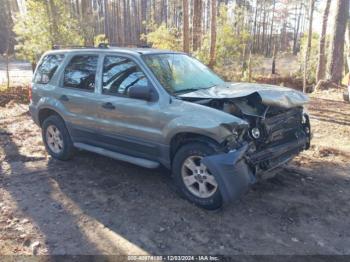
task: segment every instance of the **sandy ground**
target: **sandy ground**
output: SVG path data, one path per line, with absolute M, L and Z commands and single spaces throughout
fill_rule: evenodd
M 90 153 L 81 152 L 70 162 L 61 162 L 50 158 L 44 150 L 39 129 L 31 120 L 25 104 L 10 102 L 0 108 L 0 254 L 228 254 L 350 254 L 350 233 L 349 228 L 350 204 L 350 105 L 341 101 L 341 92 L 325 91 L 313 95 L 309 110 L 311 114 L 314 137 L 311 150 L 303 153 L 274 178 L 257 184 L 237 202 L 231 204 L 216 212 L 210 212 L 199 209 L 177 195 L 168 172 L 164 170 L 147 170 Z

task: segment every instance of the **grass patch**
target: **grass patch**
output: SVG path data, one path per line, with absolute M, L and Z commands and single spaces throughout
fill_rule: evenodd
M 5 84 L 0 84 L 0 92 L 3 92 L 7 90 L 7 85 Z

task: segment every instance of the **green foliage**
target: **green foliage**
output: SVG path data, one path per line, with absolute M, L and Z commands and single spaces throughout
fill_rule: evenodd
M 179 37 L 179 33 L 177 29 L 173 28 L 167 28 L 165 24 L 161 24 L 157 29 L 155 25 L 149 25 L 149 27 L 147 27 L 153 31 L 141 36 L 141 40 L 145 40 L 155 48 L 171 50 L 180 51 L 182 48 L 181 43 L 181 38 Z
M 226 5 L 222 5 L 220 9 L 220 16 L 218 17 L 217 28 L 216 62 L 216 65 L 219 67 L 239 61 L 245 60 L 245 53 L 248 43 L 250 39 L 250 35 L 248 31 L 243 28 L 238 32 L 235 29 L 234 23 L 230 18 L 228 14 L 228 10 Z M 202 46 L 200 50 L 194 54 L 196 57 L 205 63 L 209 63 L 210 45 L 210 36 L 209 34 L 204 37 Z
M 226 65 L 220 65 L 215 67 L 215 72 L 221 76 L 224 80 L 229 81 L 237 81 L 250 82 L 254 82 L 253 77 L 257 75 L 262 67 L 263 67 L 263 56 L 259 55 L 252 55 L 252 57 L 246 62 L 246 66 L 245 70 L 242 70 L 242 63 L 239 61 L 235 61 L 234 63 Z
M 316 74 L 318 61 L 319 49 L 319 35 L 315 33 L 312 36 L 311 47 L 310 58 L 308 64 L 308 70 L 307 74 L 309 83 L 315 83 L 316 81 Z M 308 35 L 304 35 L 301 39 L 301 50 L 298 55 L 298 60 L 300 64 L 300 68 L 296 76 L 299 77 L 303 77 L 304 71 L 304 66 L 305 56 L 307 45 L 307 41 Z
M 65 6 L 63 1 L 55 0 L 52 1 L 55 14 L 54 18 L 50 18 L 48 2 L 46 1 L 27 0 L 26 3 L 27 13 L 24 15 L 17 15 L 14 30 L 17 36 L 16 40 L 18 44 L 15 47 L 16 53 L 18 57 L 28 60 L 33 63 L 36 62 L 42 53 L 52 48 L 52 46 L 56 44 L 61 45 L 81 45 L 83 40 L 80 34 L 77 20 L 71 17 Z
M 96 47 L 100 44 L 102 43 L 107 44 L 109 43 L 109 41 L 107 37 L 105 36 L 107 35 L 101 34 L 100 34 L 94 37 L 94 44 Z

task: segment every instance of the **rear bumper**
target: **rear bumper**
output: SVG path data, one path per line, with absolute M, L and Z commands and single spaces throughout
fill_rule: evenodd
M 29 107 L 29 111 L 32 118 L 34 122 L 38 125 L 40 125 L 38 115 L 38 111 L 36 107 L 34 105 L 30 104 Z
M 294 139 L 285 143 L 270 146 L 263 150 L 251 153 L 250 152 L 251 145 L 247 143 L 238 149 L 227 153 L 210 156 L 203 158 L 203 162 L 215 177 L 219 185 L 220 191 L 225 202 L 228 202 L 236 199 L 253 184 L 260 179 L 264 177 L 265 174 L 271 172 L 289 161 L 302 151 L 309 148 L 311 138 L 310 129 L 308 126 L 308 129 L 302 130 L 296 134 Z

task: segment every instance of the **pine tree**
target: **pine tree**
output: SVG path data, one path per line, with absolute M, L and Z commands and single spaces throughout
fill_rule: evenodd
M 189 53 L 190 49 L 189 44 L 189 15 L 188 4 L 188 0 L 183 0 L 183 50 L 185 53 Z
M 210 51 L 209 67 L 213 68 L 215 64 L 216 54 L 216 21 L 217 7 L 217 2 L 212 0 L 211 5 L 211 24 Z
M 340 84 L 342 78 L 342 74 L 344 63 L 344 57 L 343 59 L 344 51 L 345 33 L 346 29 L 347 21 L 349 14 L 349 0 L 337 0 L 335 20 L 335 26 L 331 41 L 330 56 L 330 60 L 328 69 L 327 78 L 331 81 L 337 84 Z

